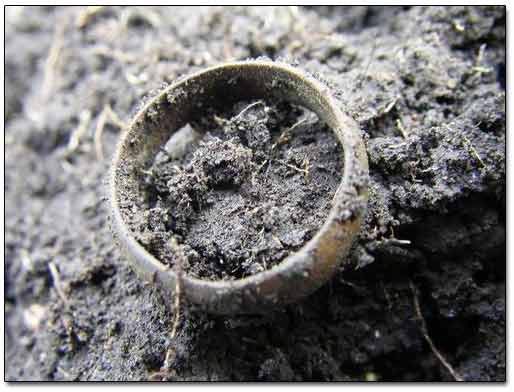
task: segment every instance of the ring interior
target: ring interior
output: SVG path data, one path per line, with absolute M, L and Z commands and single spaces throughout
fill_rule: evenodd
M 159 150 L 174 133 L 194 118 L 199 118 L 206 108 L 224 106 L 241 100 L 264 99 L 284 100 L 310 109 L 335 132 L 344 149 L 344 167 L 343 180 L 334 197 L 334 206 L 319 232 L 297 252 L 292 254 L 272 269 L 235 281 L 210 281 L 198 279 L 185 275 L 181 277 L 184 292 L 193 302 L 204 305 L 211 311 L 222 313 L 259 310 L 270 304 L 289 302 L 308 294 L 325 282 L 332 274 L 340 259 L 346 254 L 359 227 L 362 211 L 356 211 L 357 219 L 347 222 L 340 222 L 340 209 L 347 204 L 350 196 L 354 198 L 360 195 L 364 188 L 359 179 L 367 174 L 367 160 L 356 124 L 338 109 L 326 87 L 313 78 L 304 74 L 292 67 L 278 63 L 254 61 L 235 63 L 212 68 L 196 74 L 169 87 L 145 106 L 136 117 L 120 142 L 113 166 L 112 177 L 112 197 L 115 228 L 127 250 L 135 260 L 136 268 L 145 279 L 155 281 L 171 294 L 175 286 L 175 274 L 137 243 L 130 232 L 133 228 L 132 218 L 144 204 L 145 195 L 142 186 L 141 170 L 150 166 Z

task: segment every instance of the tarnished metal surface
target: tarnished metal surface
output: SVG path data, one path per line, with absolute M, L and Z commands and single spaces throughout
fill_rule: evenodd
M 327 86 L 310 75 L 288 64 L 266 60 L 249 60 L 215 66 L 180 80 L 168 87 L 148 103 L 135 117 L 121 139 L 112 164 L 110 190 L 114 234 L 126 250 L 136 272 L 145 280 L 157 284 L 164 290 L 164 298 L 171 298 L 177 277 L 175 273 L 149 253 L 132 236 L 131 217 L 140 213 L 144 205 L 139 176 L 142 169 L 149 167 L 160 148 L 174 132 L 191 120 L 201 115 L 204 108 L 229 104 L 241 100 L 275 98 L 289 101 L 313 110 L 334 132 L 344 149 L 344 168 L 341 183 L 333 199 L 333 206 L 328 217 L 315 236 L 298 251 L 289 256 L 273 268 L 242 279 L 231 281 L 206 281 L 182 274 L 182 293 L 190 301 L 202 306 L 209 312 L 229 314 L 240 313 L 260 313 L 274 306 L 295 301 L 309 294 L 326 282 L 347 255 L 353 240 L 359 231 L 367 203 L 368 164 L 366 151 L 357 123 L 345 114 Z

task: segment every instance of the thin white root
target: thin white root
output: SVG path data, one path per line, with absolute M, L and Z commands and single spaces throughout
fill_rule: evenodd
M 81 29 L 87 26 L 88 23 L 92 20 L 94 16 L 103 10 L 106 6 L 88 6 L 80 12 L 76 19 L 76 26 Z
M 308 159 L 303 160 L 303 164 L 304 168 L 303 169 L 290 164 L 282 160 L 275 160 L 278 162 L 294 170 L 299 172 L 304 173 L 305 177 L 307 178 L 309 174 L 309 163 Z
M 464 134 L 463 137 L 463 138 L 466 143 L 468 146 L 470 154 L 478 161 L 481 167 L 485 168 L 486 166 L 484 162 L 471 142 Z
M 417 294 L 417 290 L 412 281 L 410 281 L 409 285 L 413 295 L 414 306 L 415 308 L 416 314 L 421 323 L 421 331 L 425 339 L 429 345 L 431 349 L 434 354 L 442 364 L 449 372 L 456 381 L 465 381 L 453 368 L 445 358 L 435 346 L 432 340 L 428 334 L 426 323 L 421 311 L 419 302 Z
M 78 125 L 72 133 L 67 147 L 67 155 L 73 153 L 78 147 L 80 143 L 81 139 L 86 132 L 89 126 L 91 119 L 91 111 L 85 110 L 81 112 Z
M 233 121 L 234 121 L 238 119 L 243 116 L 244 112 L 245 113 L 252 108 L 258 105 L 264 104 L 264 102 L 260 100 L 251 104 L 246 107 L 237 115 L 230 120 Z
M 382 113 L 385 114 L 389 113 L 393 108 L 396 104 L 398 100 L 398 97 L 397 97 L 391 101 L 384 109 Z
M 182 282 L 182 271 L 186 258 L 182 248 L 174 237 L 172 237 L 170 243 L 171 243 L 171 247 L 176 254 L 177 258 L 174 268 L 176 276 L 175 287 L 175 297 L 173 309 L 174 315 L 170 336 L 171 340 L 173 341 L 176 337 L 181 317 Z M 167 350 L 165 359 L 162 370 L 166 371 L 170 367 L 170 363 L 175 353 L 173 342 L 170 342 L 170 344 Z
M 57 23 L 54 33 L 53 39 L 44 67 L 43 80 L 41 88 L 41 98 L 43 102 L 50 96 L 55 85 L 56 74 L 56 70 L 59 60 L 61 51 L 63 46 L 64 38 L 65 23 Z
M 396 126 L 397 128 L 405 139 L 409 138 L 408 137 L 408 133 L 405 129 L 403 125 L 401 120 L 399 119 L 397 119 L 396 122 Z
M 54 286 L 58 295 L 61 299 L 67 306 L 68 302 L 68 299 L 64 292 L 64 290 L 62 286 L 62 282 L 60 278 L 60 274 L 56 266 L 53 262 L 49 262 L 49 269 L 52 276 Z
M 97 158 L 99 160 L 103 160 L 104 158 L 103 152 L 102 137 L 103 131 L 105 126 L 106 120 L 107 115 L 105 109 L 104 109 L 99 116 L 94 136 L 94 141 Z
M 469 139 L 464 135 L 462 135 L 464 141 L 468 148 L 469 152 L 479 163 L 482 168 L 486 168 L 487 166 L 486 165 Z M 452 129 L 449 125 L 445 124 L 446 128 L 450 131 L 452 131 Z
M 126 125 L 112 109 L 110 105 L 106 105 L 100 114 L 98 120 L 94 135 L 94 141 L 96 153 L 98 160 L 103 160 L 104 158 L 103 152 L 102 137 L 105 126 L 108 120 L 112 124 L 116 126 L 121 130 L 125 130 Z
M 277 146 L 282 144 L 286 142 L 289 138 L 290 133 L 297 127 L 307 121 L 307 118 L 302 118 L 290 127 L 283 131 L 271 148 L 272 150 L 276 148 Z

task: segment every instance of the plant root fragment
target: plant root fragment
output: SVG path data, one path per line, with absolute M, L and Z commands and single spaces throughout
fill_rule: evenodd
M 91 119 L 91 111 L 85 110 L 80 113 L 79 121 L 78 125 L 72 133 L 65 154 L 66 157 L 69 156 L 76 151 L 84 134 L 85 134 L 89 126 Z
M 231 119 L 231 121 L 235 121 L 242 117 L 244 114 L 245 113 L 252 108 L 259 105 L 264 104 L 264 102 L 260 100 L 259 100 L 245 107 L 241 112 Z
M 409 138 L 408 137 L 408 133 L 405 129 L 403 125 L 401 120 L 399 119 L 397 119 L 396 122 L 396 126 L 397 128 L 405 139 Z
M 170 342 L 168 346 L 163 364 L 159 371 L 151 374 L 149 378 L 154 381 L 166 381 L 172 374 L 171 363 L 175 356 L 174 340 L 176 337 L 181 317 L 182 281 L 182 273 L 183 265 L 186 261 L 186 257 L 181 246 L 178 243 L 175 237 L 172 237 L 169 244 L 175 253 L 176 251 L 177 261 L 174 266 L 174 270 L 176 275 L 174 304 L 172 310 L 174 315 L 170 335 Z
M 88 25 L 89 23 L 94 17 L 96 15 L 102 11 L 107 7 L 103 5 L 99 5 L 101 6 L 88 6 L 80 12 L 76 19 L 75 23 L 77 28 L 82 29 Z
M 291 132 L 297 127 L 307 121 L 307 118 L 303 118 L 298 121 L 290 127 L 284 130 L 278 138 L 276 142 L 272 145 L 271 149 L 273 150 L 279 145 L 281 145 L 288 142 L 289 141 Z
M 429 345 L 432 351 L 441 363 L 448 371 L 451 374 L 455 381 L 465 381 L 453 368 L 445 358 L 435 346 L 432 340 L 428 334 L 426 323 L 421 311 L 417 293 L 417 290 L 412 281 L 410 281 L 409 285 L 413 295 L 413 300 L 416 313 L 417 317 L 420 321 L 421 325 L 420 326 L 421 331 L 425 339 Z
M 58 295 L 66 306 L 68 303 L 68 299 L 65 293 L 63 288 L 62 283 L 60 276 L 60 274 L 56 266 L 52 261 L 48 265 L 53 281 L 54 286 Z
M 125 129 L 126 125 L 112 109 L 110 105 L 107 104 L 99 115 L 97 125 L 95 131 L 94 137 L 94 141 L 97 158 L 99 160 L 103 160 L 104 157 L 103 152 L 102 137 L 103 131 L 107 121 L 116 126 L 122 131 Z
M 486 166 L 484 162 L 480 156 L 477 151 L 474 147 L 469 139 L 464 135 L 463 134 L 463 138 L 465 142 L 466 143 L 470 153 L 479 163 L 482 168 L 486 168 Z
M 59 62 L 60 56 L 64 41 L 64 37 L 65 23 L 57 23 L 54 32 L 53 40 L 44 65 L 43 78 L 41 89 L 41 99 L 44 104 L 51 94 L 56 83 L 57 66 Z

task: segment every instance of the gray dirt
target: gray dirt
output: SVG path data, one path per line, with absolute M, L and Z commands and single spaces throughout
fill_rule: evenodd
M 459 376 L 468 381 L 505 380 L 506 181 L 505 176 L 505 7 L 375 7 L 301 8 L 293 7 L 103 8 L 94 12 L 78 7 L 7 7 L 5 41 L 6 90 L 5 105 L 5 359 L 7 380 L 285 380 L 395 380 L 450 381 L 454 379 L 427 345 L 414 304 L 414 287 L 430 338 Z M 107 172 L 120 129 L 110 117 L 101 133 L 97 125 L 107 104 L 126 123 L 152 95 L 180 76 L 226 60 L 261 56 L 284 58 L 324 79 L 341 101 L 343 109 L 362 126 L 370 162 L 371 192 L 368 216 L 350 256 L 351 266 L 305 300 L 261 317 L 213 317 L 184 305 L 176 338 L 169 338 L 173 314 L 154 287 L 139 281 L 112 240 L 105 197 Z M 166 373 L 156 376 L 170 347 L 172 352 Z
M 205 279 L 227 279 L 242 278 L 273 267 L 311 238 L 327 216 L 342 173 L 342 151 L 334 134 L 325 126 L 319 123 L 314 113 L 286 104 L 267 104 L 264 100 L 248 103 L 239 103 L 223 113 L 213 113 L 206 118 L 197 119 L 200 124 L 195 129 L 188 125 L 178 132 L 184 138 L 192 141 L 186 145 L 183 155 L 175 151 L 177 134 L 168 143 L 168 149 L 159 155 L 145 177 L 147 198 L 150 202 L 144 215 L 135 220 L 136 239 L 162 262 L 176 268 L 171 237 L 175 238 L 181 246 L 185 256 L 179 268 L 194 276 Z

